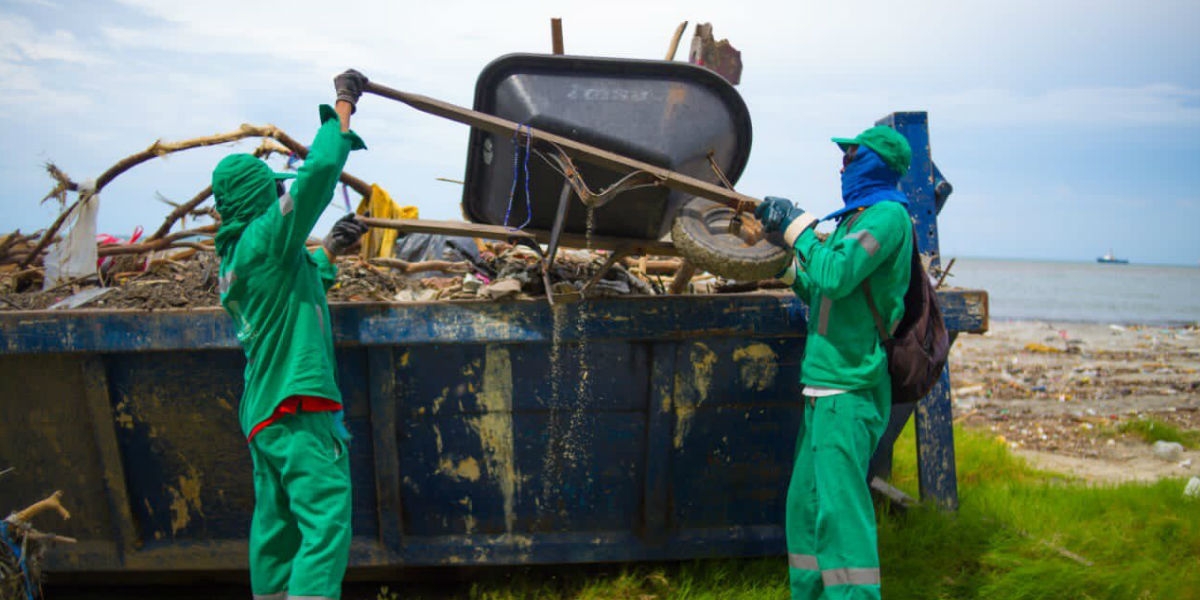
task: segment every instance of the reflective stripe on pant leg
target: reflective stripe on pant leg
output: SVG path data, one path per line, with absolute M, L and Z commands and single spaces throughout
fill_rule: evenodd
M 880 585 L 880 570 L 877 568 L 840 568 L 826 570 L 821 573 L 824 585 L 828 587 L 844 585 Z
M 279 593 L 267 594 L 253 594 L 253 600 L 288 600 L 287 592 L 277 592 Z
M 288 433 L 286 429 L 269 426 L 258 433 L 249 445 L 253 466 L 255 500 L 249 537 L 249 567 L 252 591 L 256 597 L 273 600 L 286 598 L 286 588 L 292 572 L 291 562 L 300 544 L 300 534 L 290 513 L 278 466 L 286 459 L 282 454 Z
M 803 414 L 797 437 L 792 476 L 789 483 L 786 501 L 785 529 L 789 561 L 789 579 L 792 598 L 798 600 L 814 600 L 820 597 L 822 586 L 816 555 L 817 542 L 815 526 L 818 507 L 813 468 L 812 437 L 811 421 L 814 408 L 802 395 Z
M 347 447 L 334 431 L 333 412 L 302 412 L 286 420 L 293 424 L 294 440 L 284 477 L 290 500 L 290 508 L 301 534 L 301 543 L 294 560 L 292 574 L 288 587 L 292 598 L 340 598 L 342 580 L 347 566 L 351 537 L 351 489 Z
M 817 520 L 817 555 L 827 598 L 879 598 L 879 564 L 874 507 L 866 480 L 867 463 L 886 424 L 878 406 L 875 390 L 859 390 L 817 400 L 813 424 L 814 434 L 814 464 L 820 508 Z
M 806 555 L 789 553 L 788 556 L 790 568 L 808 571 L 818 571 L 819 568 L 816 555 Z
M 337 598 L 326 596 L 315 596 L 307 595 L 303 596 L 289 595 L 285 600 L 338 600 Z

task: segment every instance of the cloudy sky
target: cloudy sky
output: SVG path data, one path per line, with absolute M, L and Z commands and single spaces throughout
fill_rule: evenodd
M 332 100 L 332 75 L 352 66 L 385 85 L 470 107 L 477 74 L 492 59 L 510 52 L 549 52 L 551 17 L 562 17 L 567 54 L 662 59 L 676 25 L 690 22 L 678 56 L 684 59 L 694 23 L 709 22 L 743 54 L 744 70 L 740 91 L 754 119 L 754 147 L 738 190 L 754 196 L 782 195 L 821 215 L 839 206 L 839 153 L 829 137 L 855 134 L 893 110 L 928 110 L 933 158 L 956 190 L 940 217 L 942 255 L 1089 261 L 1109 250 L 1138 262 L 1197 265 L 1200 253 L 1200 2 L 1185 0 L 830 1 L 546 2 L 313 2 L 110 0 L 0 0 L 0 231 L 44 229 L 58 213 L 55 202 L 37 203 L 54 184 L 41 167 L 52 161 L 77 181 L 97 176 L 117 161 L 159 139 L 173 141 L 234 130 L 240 123 L 275 124 L 299 140 L 309 140 L 316 127 L 316 105 Z M 436 178 L 462 179 L 468 128 L 380 98 L 367 97 L 353 123 L 371 149 L 352 155 L 347 172 L 385 186 L 400 203 L 416 205 L 426 219 L 460 219 L 460 186 Z M 140 224 L 153 231 L 169 210 L 155 195 L 183 202 L 207 185 L 211 168 L 226 152 L 252 150 L 251 144 L 188 151 L 136 167 L 103 191 L 99 230 L 122 234 Z M 319 235 L 345 210 L 334 204 L 317 228 Z

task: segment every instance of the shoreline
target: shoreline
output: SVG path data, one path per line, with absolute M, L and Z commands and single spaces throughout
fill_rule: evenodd
M 989 325 L 996 323 L 1008 325 L 1061 323 L 1075 325 L 1095 325 L 1106 326 L 1117 325 L 1128 328 L 1200 328 L 1200 318 L 1193 320 L 1180 320 L 1170 319 L 1166 320 L 1146 319 L 1137 320 L 1133 319 L 1106 319 L 1102 320 L 1064 317 L 1060 318 L 994 316 L 989 314 Z
M 1170 327 L 1151 323 L 1129 324 L 1022 319 L 994 319 L 989 325 L 988 333 L 959 335 L 951 348 L 950 361 L 954 421 L 968 427 L 989 432 L 1036 465 L 1053 470 L 1069 469 L 1072 473 L 1093 481 L 1153 480 L 1162 477 L 1185 477 L 1200 474 L 1200 451 L 1186 449 L 1178 459 L 1168 461 L 1155 456 L 1151 444 L 1128 432 L 1132 423 L 1147 422 L 1166 424 L 1183 432 L 1200 430 L 1200 327 L 1194 324 Z

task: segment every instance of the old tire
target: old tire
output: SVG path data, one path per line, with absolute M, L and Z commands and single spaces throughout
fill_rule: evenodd
M 792 262 L 792 253 L 785 249 L 765 239 L 751 246 L 728 231 L 728 224 L 736 212 L 731 208 L 703 198 L 693 198 L 678 211 L 672 230 L 673 243 L 682 255 L 700 269 L 721 277 L 742 281 L 751 281 L 774 278 Z

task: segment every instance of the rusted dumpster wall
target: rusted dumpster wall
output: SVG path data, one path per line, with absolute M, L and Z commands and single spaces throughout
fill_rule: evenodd
M 354 492 L 352 567 L 415 565 L 520 564 L 760 555 L 783 551 L 783 502 L 799 416 L 798 371 L 803 344 L 804 306 L 788 295 L 607 299 L 553 309 L 541 301 L 497 304 L 335 305 L 333 309 L 340 381 L 347 407 Z M 48 562 L 55 571 L 242 569 L 252 504 L 251 463 L 235 417 L 245 362 L 227 317 L 217 309 L 157 313 L 96 311 L 0 313 L 0 465 L 17 466 L 0 484 L 0 506 L 20 507 L 55 489 L 63 489 L 74 518 L 46 527 L 81 542 L 55 548 Z M 949 325 L 956 331 L 980 330 L 987 315 L 983 292 L 943 293 Z

